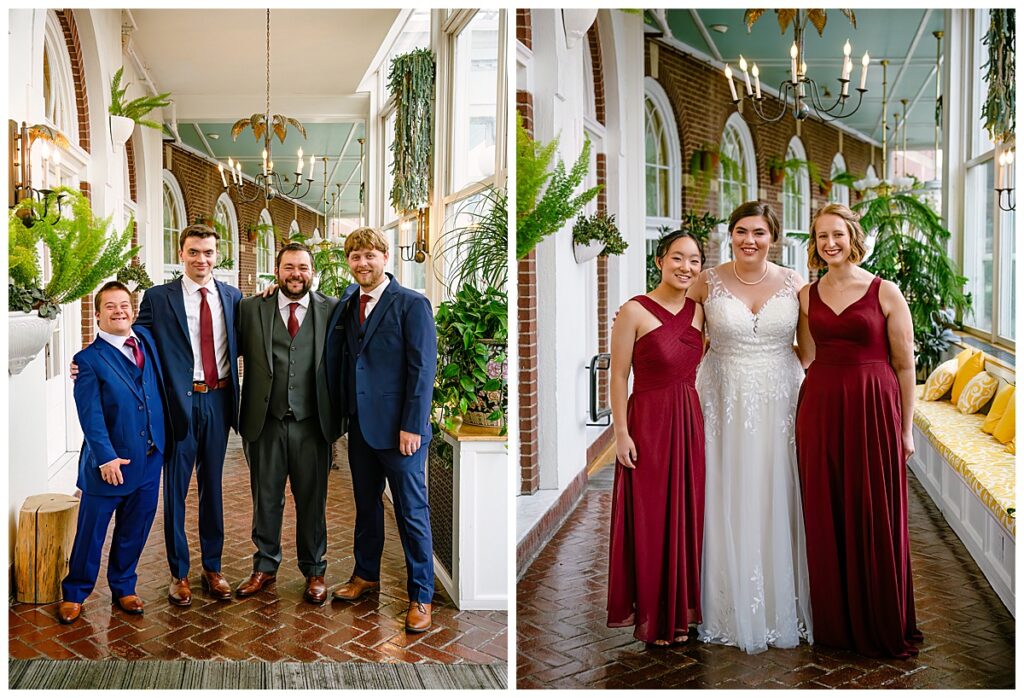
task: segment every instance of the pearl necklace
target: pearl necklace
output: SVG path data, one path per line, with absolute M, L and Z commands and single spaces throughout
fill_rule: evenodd
M 763 281 L 767 276 L 770 270 L 770 266 L 766 261 L 765 266 L 765 270 L 761 277 L 757 281 L 749 282 L 743 279 L 738 273 L 736 269 L 736 265 L 734 261 L 733 268 L 733 272 L 735 277 L 736 275 L 737 280 L 746 285 L 751 286 L 756 285 Z

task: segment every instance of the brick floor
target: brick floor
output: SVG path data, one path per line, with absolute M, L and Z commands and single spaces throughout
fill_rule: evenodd
M 807 646 L 786 650 L 772 649 L 752 657 L 734 648 L 692 642 L 682 647 L 649 649 L 632 637 L 632 628 L 608 629 L 605 624 L 608 530 L 610 517 L 612 468 L 605 468 L 592 477 L 583 501 L 521 579 L 517 588 L 517 688 L 875 688 L 1014 688 L 1015 622 L 919 483 L 910 475 L 910 513 L 913 565 L 918 621 L 926 639 L 916 660 L 870 660 L 847 651 Z
M 56 605 L 13 604 L 9 609 L 9 656 L 18 659 L 100 659 L 104 658 L 177 660 L 200 659 L 287 661 L 336 661 L 483 663 L 507 661 L 507 613 L 503 611 L 458 611 L 437 582 L 432 631 L 418 636 L 403 632 L 406 604 L 404 559 L 391 508 L 386 502 L 386 542 L 381 575 L 382 591 L 353 604 L 337 603 L 315 607 L 303 601 L 304 579 L 296 565 L 294 545 L 294 510 L 288 493 L 282 537 L 283 559 L 275 585 L 251 598 L 226 602 L 211 601 L 199 588 L 199 552 L 195 509 L 198 496 L 194 479 L 189 501 L 193 602 L 190 608 L 173 607 L 165 600 L 169 577 L 164 548 L 161 510 L 158 514 L 139 565 L 138 592 L 146 604 L 146 614 L 133 617 L 111 608 L 111 596 L 105 580 L 106 551 L 97 587 L 84 606 L 82 617 L 71 626 L 60 625 L 55 618 Z M 237 436 L 232 438 L 225 467 L 225 542 L 222 570 L 234 588 L 252 570 L 251 505 L 248 471 Z M 352 536 L 354 509 L 348 467 L 342 447 L 339 468 L 330 472 L 328 502 L 328 589 L 346 580 L 353 569 Z

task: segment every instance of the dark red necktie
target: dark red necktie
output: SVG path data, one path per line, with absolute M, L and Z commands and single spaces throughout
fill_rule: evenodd
M 368 304 L 372 297 L 367 294 L 362 294 L 360 297 L 360 325 L 365 324 L 366 316 L 366 309 Z
M 299 330 L 299 323 L 296 315 L 296 311 L 299 305 L 296 301 L 289 304 L 290 309 L 290 313 L 288 321 L 288 326 L 287 328 L 291 337 L 294 338 Z
M 128 337 L 125 341 L 125 345 L 129 346 L 132 350 L 137 367 L 141 370 L 144 368 L 145 360 L 143 352 L 141 348 L 134 337 Z
M 201 297 L 200 310 L 200 346 L 204 377 L 204 381 L 208 387 L 218 385 L 219 379 L 214 340 L 212 313 L 207 300 L 208 288 L 200 288 Z

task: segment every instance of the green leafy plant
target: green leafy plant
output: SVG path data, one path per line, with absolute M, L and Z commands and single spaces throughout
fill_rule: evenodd
M 433 403 L 441 409 L 442 423 L 450 430 L 454 429 L 456 420 L 474 412 L 488 422 L 501 424 L 503 434 L 507 396 L 507 369 L 508 311 L 507 294 L 492 287 L 481 291 L 469 284 L 460 289 L 452 300 L 443 302 L 438 308 L 434 319 L 437 327 L 439 368 L 435 384 Z
M 110 87 L 111 103 L 108 110 L 110 115 L 128 118 L 140 125 L 162 131 L 164 126 L 157 122 L 143 118 L 155 109 L 171 105 L 170 93 L 161 93 L 157 95 L 140 97 L 126 102 L 125 99 L 127 90 L 131 83 L 126 83 L 122 88 L 123 66 L 116 71 Z
M 558 230 L 581 211 L 585 205 L 595 197 L 600 190 L 600 186 L 596 186 L 574 195 L 588 173 L 590 154 L 590 142 L 587 138 L 580 154 L 567 174 L 564 162 L 559 159 L 552 171 L 550 167 L 558 144 L 557 138 L 546 145 L 534 140 L 523 126 L 521 114 L 517 114 L 517 212 L 516 251 L 517 259 L 522 259 L 542 240 Z
M 988 48 L 988 62 L 982 68 L 986 70 L 987 94 L 981 109 L 985 127 L 993 141 L 1004 142 L 1015 134 L 1015 9 L 991 9 L 990 14 L 990 22 L 988 30 L 982 41 Z
M 609 215 L 605 212 L 598 212 L 590 216 L 582 215 L 577 219 L 572 231 L 573 235 L 573 242 L 578 245 L 587 245 L 594 241 L 603 243 L 602 255 L 618 255 L 623 253 L 629 246 L 622 236 L 616 224 L 614 215 Z
M 25 199 L 9 211 L 9 277 L 13 286 L 36 294 L 32 308 L 49 313 L 52 306 L 58 307 L 79 299 L 93 291 L 101 281 L 128 264 L 141 248 L 132 246 L 133 221 L 129 220 L 123 231 L 110 234 L 111 218 L 95 218 L 88 199 L 79 191 L 66 187 L 57 187 L 53 196 L 41 201 Z M 41 264 L 36 247 L 40 241 L 49 251 L 50 277 L 43 286 Z M 22 303 L 25 295 L 23 290 L 18 297 Z
M 396 104 L 394 139 L 390 149 L 393 153 L 391 203 L 395 211 L 410 211 L 425 205 L 429 200 L 432 181 L 434 103 L 434 91 L 436 68 L 435 57 L 429 49 L 423 48 L 395 57 L 391 63 L 387 87 Z
M 434 260 L 436 264 L 449 265 L 447 270 L 435 267 L 435 275 L 451 292 L 469 284 L 482 288 L 489 287 L 506 290 L 508 277 L 508 218 L 507 193 L 503 190 L 489 188 L 460 205 L 452 217 L 453 221 L 470 220 L 466 224 L 455 227 L 443 233 L 435 244 Z

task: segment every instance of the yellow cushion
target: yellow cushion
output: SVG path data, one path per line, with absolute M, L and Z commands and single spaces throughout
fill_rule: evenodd
M 1006 451 L 1011 454 L 1015 454 L 1015 437 L 1007 444 L 1006 449 Z
M 922 397 L 923 400 L 933 401 L 939 399 L 949 391 L 953 384 L 958 367 L 957 363 L 957 359 L 951 359 L 937 366 L 926 380 Z
M 994 430 L 993 435 L 999 442 L 1005 444 L 1015 437 L 1015 403 L 1012 399 L 1008 403 L 1003 416 Z
M 981 352 L 977 352 L 964 362 L 957 371 L 952 388 L 951 401 L 955 405 L 958 401 L 961 393 L 971 379 L 983 370 L 984 362 L 984 354 Z
M 956 404 L 958 410 L 964 414 L 974 414 L 990 401 L 995 394 L 998 386 L 998 379 L 987 372 L 983 371 L 972 378 L 963 389 Z
M 957 368 L 962 367 L 965 362 L 975 354 L 981 351 L 972 347 L 968 347 L 957 354 L 955 358 L 957 362 Z
M 999 391 L 982 426 L 982 431 L 988 434 L 992 434 L 1005 412 L 1008 403 L 1014 399 L 1015 386 L 1007 384 L 1003 389 Z

